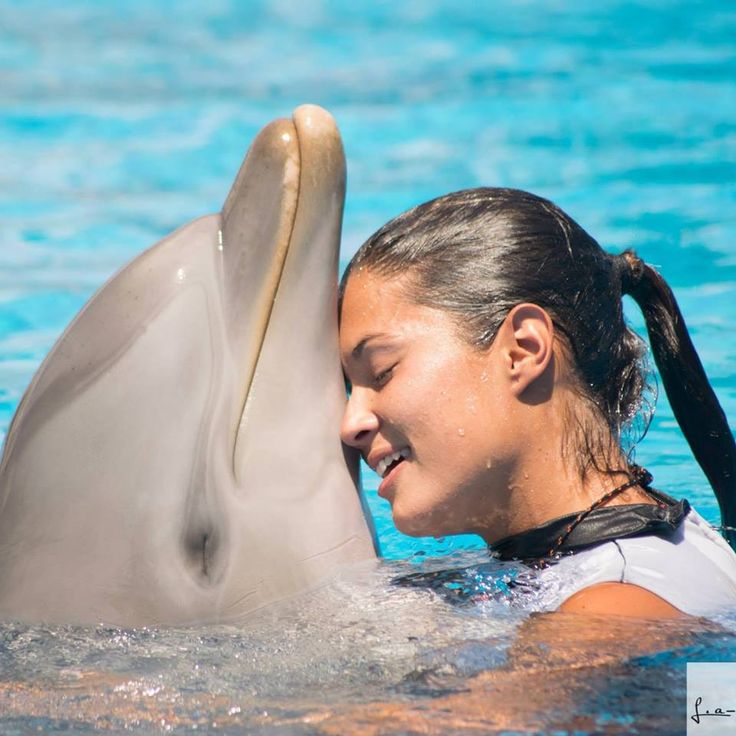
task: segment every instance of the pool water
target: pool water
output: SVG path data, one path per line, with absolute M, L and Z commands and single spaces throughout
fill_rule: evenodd
M 527 613 L 544 605 L 544 595 L 529 594 L 522 612 L 502 588 L 514 570 L 488 560 L 484 553 L 464 551 L 421 566 L 425 576 L 451 566 L 465 571 L 460 583 L 475 599 L 463 601 L 457 587 L 397 585 L 395 581 L 417 573 L 415 563 L 395 561 L 346 569 L 326 586 L 260 611 L 238 627 L 123 629 L 108 627 L 35 626 L 0 623 L 0 729 L 2 733 L 119 731 L 293 734 L 461 734 L 472 733 L 683 734 L 687 708 L 684 671 L 687 661 L 732 661 L 735 655 L 736 616 L 711 623 L 586 619 L 585 626 L 573 615 Z
M 689 4 L 678 0 L 460 3 L 437 0 L 390 2 L 183 0 L 96 2 L 89 0 L 0 0 L 0 433 L 4 433 L 25 387 L 62 329 L 95 289 L 121 265 L 181 223 L 219 209 L 251 138 L 264 123 L 307 101 L 322 105 L 336 115 L 349 163 L 342 263 L 372 231 L 400 210 L 447 191 L 483 184 L 526 188 L 555 200 L 613 252 L 632 247 L 659 269 L 675 290 L 703 362 L 728 416 L 736 417 L 736 93 L 736 9 L 715 0 Z M 347 571 L 345 579 L 252 623 L 252 630 L 140 631 L 30 627 L 7 623 L 0 626 L 0 731 L 183 728 L 250 730 L 255 733 L 308 733 L 342 726 L 400 732 L 505 729 L 590 733 L 684 732 L 684 661 L 736 659 L 733 634 L 711 630 L 656 640 L 661 650 L 603 661 L 591 671 L 529 655 L 535 673 L 561 671 L 580 691 L 572 704 L 536 680 L 535 691 L 559 698 L 558 706 L 530 703 L 509 691 L 515 717 L 460 722 L 460 709 L 474 714 L 474 696 L 502 692 L 492 673 L 506 670 L 520 628 L 536 621 L 500 602 L 457 607 L 433 590 L 418 591 L 388 584 L 403 568 L 472 567 L 485 558 L 475 537 L 412 541 L 393 530 L 387 505 L 375 496 L 377 478 L 366 470 L 365 483 L 387 561 L 379 570 Z M 649 434 L 636 451 L 637 461 L 653 470 L 657 487 L 690 500 L 707 519 L 717 522 L 717 506 L 661 395 Z M 371 713 L 355 710 L 367 702 L 383 703 Z M 633 326 L 642 327 L 638 312 L 627 304 Z

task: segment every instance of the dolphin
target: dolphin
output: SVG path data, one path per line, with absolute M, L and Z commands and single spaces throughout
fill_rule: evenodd
M 125 626 L 242 621 L 248 613 L 325 580 L 339 565 L 376 557 L 375 533 L 359 492 L 358 458 L 340 443 L 338 429 L 346 394 L 338 356 L 336 300 L 338 255 L 345 186 L 345 161 L 339 133 L 330 114 L 316 106 L 300 106 L 290 119 L 272 121 L 254 140 L 220 213 L 202 217 L 180 228 L 131 261 L 90 299 L 59 339 L 32 380 L 10 425 L 0 466 L 0 617 L 56 623 L 106 623 Z

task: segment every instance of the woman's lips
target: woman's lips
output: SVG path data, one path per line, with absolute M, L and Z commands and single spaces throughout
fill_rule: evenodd
M 378 488 L 378 495 L 383 498 L 385 498 L 390 501 L 389 494 L 397 476 L 407 461 L 406 459 L 402 459 L 401 461 L 395 464 L 383 478 Z
M 394 451 L 387 454 L 382 457 L 375 466 L 375 472 L 377 472 L 379 476 L 384 477 L 387 471 L 393 464 L 402 459 L 407 459 L 410 455 L 410 451 L 408 447 L 404 447 L 399 450 Z

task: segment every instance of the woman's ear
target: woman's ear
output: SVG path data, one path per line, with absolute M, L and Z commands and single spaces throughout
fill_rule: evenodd
M 529 303 L 524 303 L 516 306 L 509 312 L 497 335 L 506 372 L 513 393 L 518 397 L 532 388 L 544 395 L 539 398 L 548 398 L 552 385 L 550 365 L 553 361 L 554 327 L 551 319 L 546 311 L 537 305 Z

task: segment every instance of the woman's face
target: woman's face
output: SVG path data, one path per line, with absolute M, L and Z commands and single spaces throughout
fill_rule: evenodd
M 407 277 L 387 278 L 365 270 L 352 273 L 346 286 L 341 313 L 340 347 L 344 371 L 352 387 L 341 429 L 342 441 L 360 450 L 365 460 L 382 478 L 378 494 L 390 501 L 397 529 L 411 535 L 437 536 L 469 532 L 482 533 L 502 523 L 510 469 L 514 455 L 513 408 L 502 360 L 491 348 L 482 351 L 472 347 L 461 335 L 454 317 L 443 311 L 415 304 L 407 295 Z

